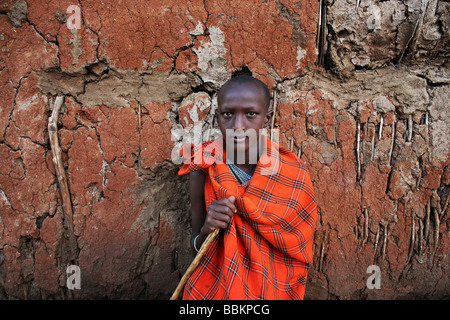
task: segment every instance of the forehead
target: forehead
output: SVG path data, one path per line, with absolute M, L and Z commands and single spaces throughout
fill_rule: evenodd
M 262 88 L 252 83 L 234 83 L 223 87 L 219 95 L 218 99 L 218 103 L 219 107 L 230 107 L 239 105 L 246 106 L 259 106 L 264 108 L 265 106 L 264 92 Z

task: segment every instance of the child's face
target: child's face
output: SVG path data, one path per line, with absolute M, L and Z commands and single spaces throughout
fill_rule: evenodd
M 222 93 L 221 98 L 218 102 L 217 116 L 219 127 L 224 138 L 228 142 L 233 141 L 234 145 L 234 150 L 238 152 L 248 151 L 251 146 L 259 142 L 260 130 L 267 126 L 270 122 L 272 114 L 267 109 L 262 89 L 251 83 L 235 84 L 229 87 Z

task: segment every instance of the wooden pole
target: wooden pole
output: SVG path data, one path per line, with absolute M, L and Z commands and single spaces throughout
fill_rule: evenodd
M 57 132 L 57 125 L 59 113 L 64 100 L 64 96 L 57 96 L 53 104 L 53 108 L 51 116 L 49 119 L 48 128 L 50 144 L 53 156 L 52 160 L 54 164 L 58 181 L 62 202 L 63 210 L 66 218 L 67 226 L 69 233 L 70 247 L 72 256 L 70 260 L 75 260 L 77 247 L 76 240 L 74 234 L 73 217 L 73 213 L 69 188 L 67 179 L 62 162 L 61 152 Z
M 200 263 L 201 260 L 210 246 L 213 241 L 216 237 L 220 230 L 221 229 L 216 229 L 209 234 L 192 262 L 186 271 L 170 299 L 171 300 L 177 300 L 179 296 L 183 290 L 186 283 L 189 278 Z
M 273 106 L 272 110 L 273 112 L 270 127 L 270 139 L 273 140 L 273 134 L 272 136 L 274 126 L 277 109 L 278 105 L 277 94 L 277 89 L 276 87 L 274 91 L 273 102 Z

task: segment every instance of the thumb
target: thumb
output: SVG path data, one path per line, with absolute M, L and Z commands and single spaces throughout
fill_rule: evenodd
M 231 196 L 227 199 L 234 204 L 235 200 L 236 200 L 235 196 Z

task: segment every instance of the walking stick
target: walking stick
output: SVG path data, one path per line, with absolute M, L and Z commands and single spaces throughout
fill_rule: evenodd
M 181 292 L 183 291 L 185 284 L 190 276 L 200 263 L 200 262 L 203 257 L 220 230 L 220 228 L 216 229 L 208 235 L 206 239 L 203 243 L 200 249 L 192 262 L 186 271 L 179 283 L 170 299 L 171 300 L 177 300 Z

